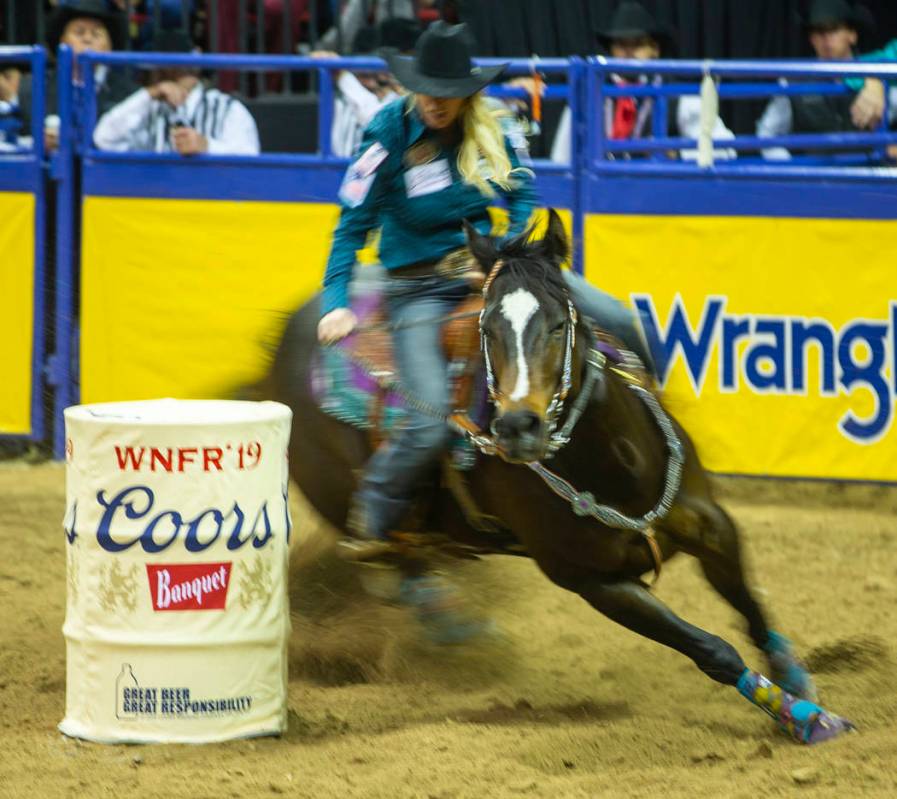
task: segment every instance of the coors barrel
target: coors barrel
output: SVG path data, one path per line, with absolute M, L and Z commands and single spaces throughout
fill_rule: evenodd
M 286 406 L 275 403 L 165 400 L 75 406 L 66 410 L 67 509 L 64 523 L 67 557 L 67 611 L 63 629 L 67 651 L 66 713 L 59 730 L 68 735 L 100 742 L 205 742 L 283 732 L 286 725 L 287 646 L 290 629 L 287 592 L 287 567 L 290 530 L 287 457 L 291 412 Z

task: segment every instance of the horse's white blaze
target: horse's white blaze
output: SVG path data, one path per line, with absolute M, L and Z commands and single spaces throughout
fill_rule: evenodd
M 529 384 L 528 365 L 526 361 L 523 345 L 523 335 L 527 325 L 538 308 L 539 304 L 534 295 L 522 288 L 504 296 L 501 302 L 501 312 L 503 316 L 510 324 L 515 336 L 516 352 L 518 372 L 516 385 L 514 391 L 510 394 L 510 399 L 516 401 L 525 397 L 529 392 Z

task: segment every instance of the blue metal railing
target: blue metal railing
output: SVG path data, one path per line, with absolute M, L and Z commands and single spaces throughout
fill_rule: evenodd
M 44 136 L 46 51 L 41 47 L 12 47 L 0 51 L 0 64 L 27 65 L 32 75 L 31 122 L 30 132 L 32 140 L 31 148 L 20 147 L 10 152 L 0 153 L 0 169 L 8 167 L 22 176 L 22 184 L 17 190 L 34 194 L 35 204 L 34 229 L 34 309 L 31 345 L 32 349 L 31 372 L 30 433 L 24 437 L 33 440 L 40 440 L 44 437 L 45 422 L 43 402 L 45 330 L 46 305 L 45 300 L 45 248 L 47 239 L 46 208 L 43 171 L 44 149 Z
M 45 99 L 46 95 L 45 91 L 44 78 L 46 63 L 46 52 L 43 47 L 35 46 L 33 47 L 11 47 L 0 49 L 0 64 L 27 65 L 32 75 L 38 78 L 32 81 L 31 135 L 33 143 L 31 148 L 19 148 L 23 152 L 33 151 L 37 158 L 42 158 L 44 153 L 43 138 Z
M 383 59 L 364 57 L 316 58 L 293 56 L 149 53 L 117 53 L 86 53 L 80 56 L 85 79 L 80 147 L 83 152 L 106 159 L 115 155 L 97 150 L 93 145 L 92 132 L 96 122 L 96 96 L 92 65 L 103 64 L 110 66 L 143 68 L 168 67 L 192 68 L 205 70 L 226 69 L 244 72 L 266 70 L 316 72 L 318 77 L 319 97 L 318 128 L 318 154 L 269 154 L 241 157 L 236 162 L 258 162 L 276 164 L 346 164 L 348 159 L 333 156 L 330 142 L 330 133 L 333 121 L 335 95 L 331 75 L 342 70 L 360 71 L 386 71 L 388 67 Z M 571 60 L 566 59 L 512 60 L 507 69 L 507 76 L 527 75 L 535 70 L 544 75 L 572 75 Z M 544 97 L 546 101 L 567 100 L 575 114 L 579 112 L 578 100 L 568 85 L 546 86 Z M 526 99 L 530 96 L 526 90 L 514 87 L 494 86 L 487 90 L 491 96 Z M 476 63 L 482 67 L 508 63 L 501 59 L 478 59 Z M 545 160 L 541 166 L 551 171 L 559 168 Z M 166 154 L 162 158 L 179 157 Z M 216 156 L 231 159 L 238 157 Z
M 56 204 L 55 255 L 56 262 L 55 297 L 55 350 L 50 362 L 49 376 L 54 388 L 54 411 L 53 450 L 57 458 L 62 457 L 65 446 L 65 436 L 63 410 L 73 402 L 73 372 L 77 375 L 77 368 L 73 368 L 73 340 L 78 334 L 77 315 L 74 304 L 77 256 L 76 252 L 75 209 L 75 111 L 72 100 L 73 54 L 69 46 L 61 46 L 57 55 L 58 111 L 60 119 L 59 145 L 51 166 L 56 188 Z
M 802 95 L 847 96 L 852 91 L 844 84 L 819 82 L 821 78 L 866 78 L 897 79 L 897 64 L 887 64 L 804 61 L 749 62 L 653 61 L 649 63 L 599 57 L 588 59 L 581 82 L 586 89 L 582 94 L 572 88 L 577 82 L 578 59 L 511 60 L 507 76 L 525 75 L 537 70 L 544 75 L 566 75 L 567 84 L 546 86 L 544 100 L 569 102 L 574 121 L 574 135 L 583 151 L 581 160 L 574 146 L 572 164 L 558 165 L 542 160 L 538 166 L 549 171 L 564 171 L 587 165 L 603 169 L 609 157 L 621 154 L 658 154 L 697 147 L 696 140 L 668 135 L 666 105 L 673 98 L 699 93 L 699 79 L 708 74 L 717 79 L 736 79 L 741 82 L 718 85 L 720 100 L 739 100 Z M 316 59 L 305 57 L 259 55 L 140 53 L 83 54 L 85 85 L 80 146 L 87 153 L 111 159 L 115 154 L 98 152 L 91 142 L 92 128 L 97 118 L 91 64 L 139 67 L 163 66 L 208 69 L 307 71 L 317 73 L 319 90 L 318 147 L 317 154 L 262 154 L 233 160 L 270 163 L 345 164 L 345 159 L 333 156 L 330 144 L 335 92 L 329 76 L 343 69 L 355 71 L 382 71 L 388 67 L 380 58 L 346 58 Z M 865 154 L 798 157 L 793 163 L 869 163 L 870 153 L 881 161 L 885 147 L 897 143 L 897 135 L 887 132 L 887 105 L 885 117 L 877 132 L 798 134 L 772 138 L 744 136 L 714 141 L 714 146 L 742 152 L 778 147 L 806 150 L 865 150 Z M 656 104 L 650 139 L 608 140 L 602 118 L 605 97 L 653 97 Z M 631 86 L 617 86 L 606 82 L 610 75 L 652 75 L 652 82 Z M 488 88 L 492 96 L 529 99 L 527 90 L 499 85 Z M 500 59 L 480 59 L 477 63 L 483 66 L 507 63 Z M 680 78 L 680 82 L 663 83 L 663 77 Z M 813 82 L 787 83 L 788 79 L 809 79 Z M 681 83 L 681 77 L 697 79 L 691 83 Z M 770 82 L 757 82 L 766 77 Z
M 668 135 L 666 103 L 671 98 L 700 94 L 699 81 L 708 75 L 716 80 L 735 79 L 738 83 L 717 83 L 720 100 L 737 100 L 815 95 L 832 96 L 851 96 L 854 92 L 841 82 L 822 83 L 819 79 L 876 78 L 888 81 L 897 80 L 897 64 L 864 62 L 790 61 L 679 61 L 659 60 L 648 62 L 595 57 L 588 60 L 587 91 L 593 102 L 588 105 L 589 129 L 594 132 L 587 143 L 586 164 L 599 171 L 625 172 L 624 166 L 631 165 L 634 173 L 645 172 L 645 164 L 609 163 L 615 155 L 650 154 L 655 160 L 660 153 L 697 148 L 698 140 Z M 887 146 L 897 144 L 897 133 L 888 131 L 889 106 L 886 92 L 883 118 L 876 132 L 802 133 L 772 137 L 746 136 L 712 140 L 714 148 L 739 152 L 781 148 L 803 151 L 866 151 L 834 154 L 824 157 L 803 155 L 792 159 L 791 166 L 883 163 Z M 652 98 L 657 106 L 653 115 L 652 138 L 613 140 L 608 137 L 604 119 L 605 98 Z M 648 81 L 635 85 L 618 85 L 607 82 L 611 75 L 648 77 Z M 677 174 L 700 169 L 693 163 L 667 163 Z M 740 170 L 752 159 L 739 158 L 740 163 L 720 162 L 715 168 Z M 693 83 L 665 83 L 666 78 L 695 78 Z M 766 161 L 766 171 L 776 170 L 776 163 Z M 755 82 L 764 78 L 775 79 L 768 83 Z M 788 83 L 789 79 L 798 79 L 799 83 Z

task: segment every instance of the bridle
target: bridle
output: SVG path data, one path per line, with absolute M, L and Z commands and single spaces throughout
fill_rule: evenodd
M 556 429 L 573 382 L 572 371 L 576 328 L 578 317 L 575 307 L 568 296 L 567 307 L 565 346 L 562 371 L 555 391 L 546 411 L 545 419 L 548 429 L 548 441 L 545 458 L 549 458 L 569 442 L 572 431 L 584 411 L 603 372 L 605 356 L 593 348 L 589 349 L 586 360 L 586 372 L 582 387 L 568 414 L 566 422 L 561 430 Z M 483 308 L 480 313 L 479 326 L 480 342 L 485 364 L 485 373 L 488 393 L 492 402 L 497 405 L 500 395 L 495 383 L 494 373 L 489 355 L 488 341 L 484 323 L 489 291 L 495 279 L 506 263 L 503 259 L 497 259 L 485 280 L 482 288 Z M 497 451 L 495 425 L 497 420 L 492 423 L 492 452 Z
M 573 485 L 538 461 L 526 464 L 555 494 L 569 503 L 574 514 L 583 517 L 587 516 L 610 528 L 635 531 L 642 534 L 649 548 L 655 571 L 655 582 L 660 575 L 663 557 L 652 531 L 652 525 L 664 519 L 670 511 L 680 488 L 685 462 L 685 450 L 674 425 L 652 392 L 626 371 L 614 366 L 608 367 L 623 378 L 625 383 L 647 406 L 663 434 L 668 452 L 663 491 L 656 505 L 646 513 L 637 517 L 631 517 L 609 506 L 599 503 L 590 492 L 577 490 Z M 565 423 L 559 431 L 556 427 L 572 385 L 572 366 L 577 318 L 576 311 L 568 295 L 567 331 L 563 370 L 558 386 L 546 413 L 549 435 L 545 458 L 550 458 L 569 442 L 574 427 L 584 412 L 598 385 L 604 381 L 607 358 L 591 341 L 585 357 L 586 367 L 580 391 L 570 406 Z M 482 286 L 483 306 L 479 320 L 480 340 L 485 362 L 487 384 L 490 398 L 495 404 L 498 394 L 488 352 L 487 337 L 483 324 L 490 287 L 505 264 L 504 259 L 497 259 Z M 491 437 L 484 435 L 468 417 L 463 415 L 465 424 L 458 425 L 484 454 L 495 454 L 500 450 L 495 440 L 494 421 Z

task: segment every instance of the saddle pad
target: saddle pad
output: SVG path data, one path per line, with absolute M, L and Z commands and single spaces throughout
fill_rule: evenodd
M 387 326 L 382 294 L 374 290 L 351 299 L 351 307 L 358 319 L 358 330 L 337 343 L 327 347 L 318 347 L 310 371 L 311 391 L 321 411 L 360 430 L 372 430 L 380 392 L 378 380 L 389 384 L 397 380 L 392 352 L 392 338 Z M 377 426 L 383 438 L 402 424 L 407 415 L 407 404 L 399 393 L 388 389 L 382 399 Z M 458 435 L 451 447 L 452 462 L 457 468 L 468 469 L 475 463 L 476 451 L 465 436 Z M 485 379 L 477 378 L 472 406 L 482 418 L 487 412 Z

